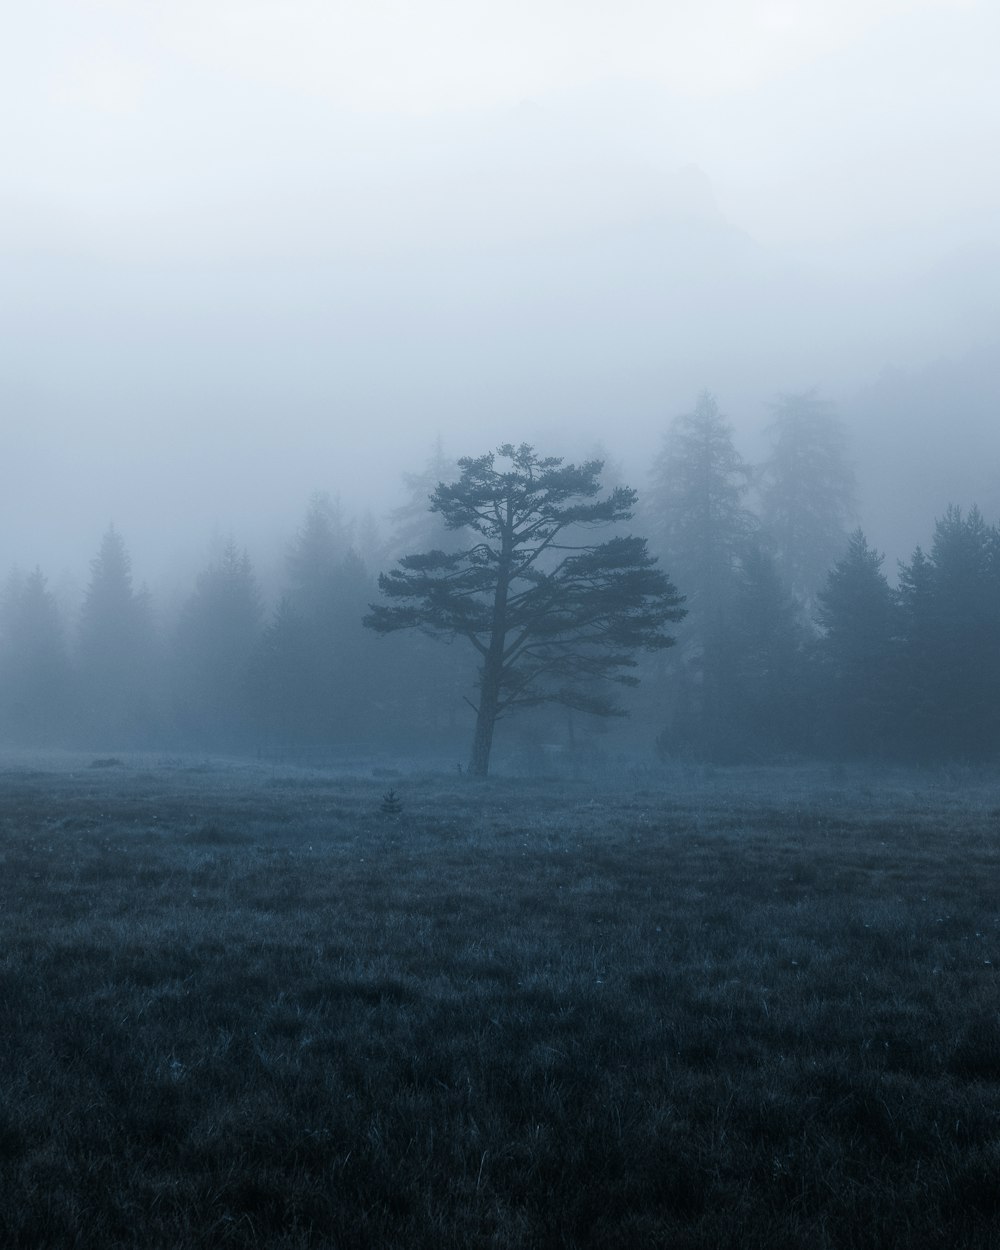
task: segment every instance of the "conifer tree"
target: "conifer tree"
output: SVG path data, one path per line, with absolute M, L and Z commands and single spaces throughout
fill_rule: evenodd
M 673 723 L 660 738 L 661 746 L 707 757 L 729 758 L 741 734 L 735 676 L 741 664 L 738 607 L 742 561 L 753 548 L 757 522 L 745 503 L 752 473 L 734 446 L 732 427 L 707 391 L 700 396 L 693 410 L 674 419 L 654 466 L 648 516 L 657 550 L 685 591 L 689 615 L 677 635 L 678 645 L 660 685 L 669 693 L 668 704 L 685 707 L 679 723 Z
M 976 506 L 966 514 L 954 505 L 937 521 L 929 557 L 918 551 L 900 576 L 905 625 L 901 698 L 908 709 L 905 724 L 915 750 L 924 757 L 976 759 L 991 757 L 1000 746 L 1000 532 L 987 524 Z
M 817 596 L 816 620 L 824 632 L 816 647 L 822 670 L 826 745 L 841 753 L 859 756 L 885 755 L 893 750 L 893 706 L 901 621 L 898 599 L 882 571 L 884 556 L 870 546 L 859 528 L 849 538 L 846 554 L 835 565 Z
M 16 572 L 9 579 L 0 604 L 0 722 L 7 733 L 20 744 L 43 745 L 58 741 L 65 737 L 72 692 L 71 675 L 63 621 L 58 605 L 38 567 L 26 577 Z
M 104 535 L 97 555 L 91 564 L 91 577 L 81 610 L 76 651 L 80 698 L 80 724 L 85 735 L 96 742 L 131 745 L 150 739 L 158 714 L 156 695 L 158 659 L 148 592 L 133 587 L 130 558 L 121 536 L 112 524 Z
M 553 702 L 604 716 L 623 713 L 606 688 L 608 683 L 634 684 L 635 652 L 671 645 L 663 626 L 682 617 L 681 601 L 670 581 L 647 553 L 645 539 L 630 537 L 567 547 L 562 540 L 569 526 L 590 530 L 630 518 L 636 495 L 623 486 L 600 499 L 600 461 L 565 466 L 560 458 L 538 456 L 530 446 L 505 444 L 494 453 L 460 460 L 458 480 L 437 485 L 430 504 L 451 531 L 469 530 L 475 540 L 460 551 L 434 550 L 401 558 L 396 569 L 380 577 L 379 586 L 390 603 L 374 605 L 364 624 L 381 634 L 413 628 L 445 639 L 464 638 L 481 660 L 470 772 L 483 777 L 488 771 L 496 722 L 517 708 Z
M 855 478 L 847 457 L 845 432 L 831 404 L 820 399 L 814 391 L 782 395 L 773 405 L 774 419 L 770 427 L 771 451 L 761 469 L 760 507 L 762 528 L 772 545 L 782 576 L 809 614 L 816 592 L 847 543 L 847 526 L 855 512 Z
M 260 592 L 247 554 L 230 539 L 219 558 L 199 575 L 195 590 L 183 608 L 175 636 L 174 655 L 176 669 L 175 702 L 185 731 L 203 736 L 233 739 L 245 732 L 248 717 L 247 686 L 248 665 L 258 640 L 262 611 Z

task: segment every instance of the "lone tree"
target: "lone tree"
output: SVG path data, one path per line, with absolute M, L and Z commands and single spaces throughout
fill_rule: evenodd
M 395 569 L 379 577 L 379 587 L 392 604 L 374 605 L 364 624 L 381 634 L 413 628 L 439 638 L 466 637 L 482 658 L 470 772 L 486 776 L 496 721 L 514 708 L 555 703 L 603 716 L 624 715 L 603 684 L 636 685 L 634 652 L 665 648 L 674 641 L 663 629 L 685 615 L 675 587 L 647 553 L 645 538 L 615 537 L 597 545 L 579 542 L 588 530 L 630 519 L 637 493 L 621 486 L 599 499 L 601 460 L 565 466 L 561 458 L 539 457 L 531 446 L 504 444 L 495 453 L 460 460 L 458 481 L 438 484 L 430 497 L 430 510 L 440 514 L 448 530 L 469 530 L 479 540 L 457 552 L 434 551 L 402 557 Z

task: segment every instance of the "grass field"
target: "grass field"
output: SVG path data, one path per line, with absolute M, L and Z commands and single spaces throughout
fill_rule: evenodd
M 554 780 L 472 782 L 432 776 L 351 779 L 293 768 L 63 757 L 0 762 L 0 1247 L 14 1248 L 354 1247 L 997 1247 L 1000 1233 L 1000 781 L 976 774 L 851 775 L 843 771 L 649 772 L 596 785 Z M 380 810 L 389 783 L 404 804 L 398 816 Z

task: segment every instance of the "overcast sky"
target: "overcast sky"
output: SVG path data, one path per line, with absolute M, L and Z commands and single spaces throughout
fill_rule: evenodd
M 600 435 L 616 454 L 641 461 L 668 420 L 702 385 L 716 390 L 742 430 L 760 424 L 774 389 L 816 384 L 840 401 L 890 368 L 978 349 L 993 330 L 1000 223 L 999 5 L 971 0 L 617 2 L 201 0 L 156 3 L 34 0 L 8 16 L 0 59 L 0 335 L 0 390 L 6 447 L 0 472 L 0 567 L 41 561 L 50 573 L 84 562 L 113 518 L 151 574 L 199 549 L 215 525 L 250 543 L 295 521 L 312 489 L 339 491 L 350 508 L 384 508 L 398 474 L 441 432 L 455 454 L 478 453 L 500 438 L 532 438 L 558 454 Z

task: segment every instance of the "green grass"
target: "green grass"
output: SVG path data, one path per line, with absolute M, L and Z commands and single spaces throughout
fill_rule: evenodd
M 299 1247 L 983 1247 L 1000 1245 L 1000 784 L 976 775 L 853 777 L 821 771 L 650 774 L 605 784 L 393 778 L 403 814 L 382 813 L 385 780 L 345 780 L 292 770 L 62 759 L 0 772 L 0 1246 L 14 1248 Z

